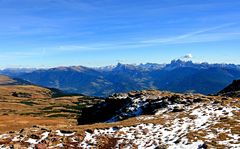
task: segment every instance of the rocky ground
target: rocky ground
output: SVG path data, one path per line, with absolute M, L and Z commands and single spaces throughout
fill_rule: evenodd
M 116 94 L 101 102 L 91 107 L 86 108 L 83 112 L 82 116 L 79 117 L 78 122 L 86 125 L 76 125 L 72 124 L 66 127 L 62 127 L 58 125 L 53 126 L 37 125 L 14 131 L 9 131 L 0 133 L 0 148 L 90 148 L 98 148 L 102 149 L 109 148 L 146 148 L 150 149 L 159 148 L 234 148 L 240 148 L 240 102 L 239 98 L 235 98 L 216 96 L 207 96 L 196 94 L 178 94 L 166 92 L 154 91 L 142 91 L 140 92 L 132 92 L 125 94 Z M 85 113 L 92 111 L 92 113 Z

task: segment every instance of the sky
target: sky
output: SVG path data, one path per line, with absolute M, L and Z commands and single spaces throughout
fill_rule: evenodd
M 154 63 L 169 63 L 171 60 L 181 58 L 190 59 L 195 62 L 224 63 L 231 63 L 240 64 L 240 0 L 144 0 L 0 0 L 0 68 L 15 67 L 49 67 L 64 66 L 81 65 L 93 67 L 109 65 L 113 65 L 119 62 L 135 64 L 151 62 Z

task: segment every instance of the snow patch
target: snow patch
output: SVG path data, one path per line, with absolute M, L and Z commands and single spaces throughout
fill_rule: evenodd
M 70 133 L 63 133 L 59 130 L 56 130 L 57 135 L 56 133 L 56 135 L 61 136 L 69 137 L 74 135 L 75 133 L 76 132 Z

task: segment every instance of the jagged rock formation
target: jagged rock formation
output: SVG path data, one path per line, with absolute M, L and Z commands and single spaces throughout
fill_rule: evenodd
M 78 119 L 78 124 L 90 124 L 98 122 L 103 122 L 108 120 L 115 115 L 116 115 L 118 110 L 127 105 L 131 103 L 131 100 L 129 99 L 115 99 L 113 100 L 109 98 L 108 98 L 103 102 L 102 102 L 99 104 L 93 106 L 89 108 L 83 109 L 81 114 L 79 118 Z
M 189 106 L 196 103 L 212 100 L 214 98 L 210 96 L 206 96 L 198 94 L 192 95 L 194 94 L 179 94 L 167 92 L 163 92 L 155 90 L 150 90 L 146 91 L 137 91 L 126 93 L 115 94 L 109 97 L 103 102 L 86 109 L 83 109 L 82 113 L 78 120 L 78 124 L 85 124 L 101 122 L 114 122 L 132 117 L 143 115 L 152 115 L 160 112 L 161 111 L 166 111 L 179 112 L 184 111 L 185 107 Z

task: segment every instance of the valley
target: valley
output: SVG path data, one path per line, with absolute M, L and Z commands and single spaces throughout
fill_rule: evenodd
M 199 93 L 207 95 L 209 94 L 213 94 L 221 90 L 234 80 L 240 79 L 240 66 L 232 64 L 220 64 L 198 63 L 194 63 L 191 61 L 177 60 L 173 60 L 168 64 L 149 63 L 136 65 L 132 64 L 123 64 L 119 63 L 114 66 L 91 68 L 92 67 L 78 66 L 60 67 L 45 69 L 10 69 L 0 70 L 0 74 L 22 79 L 37 85 L 53 88 L 56 88 L 68 93 L 77 93 L 90 96 L 107 97 L 115 93 L 129 92 L 133 90 L 145 90 L 154 89 L 182 93 Z

